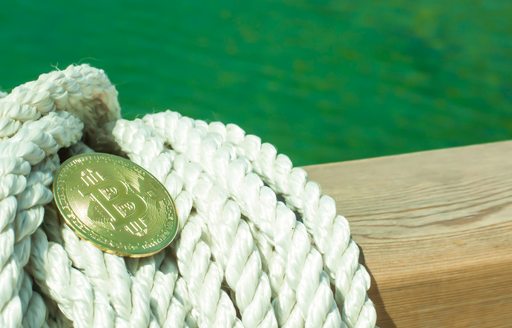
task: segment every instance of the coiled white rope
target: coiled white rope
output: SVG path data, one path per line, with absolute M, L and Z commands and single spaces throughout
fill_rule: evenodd
M 288 157 L 277 153 L 275 148 L 232 124 L 210 123 L 191 119 L 170 111 L 153 114 L 131 121 L 121 119 L 116 91 L 102 70 L 81 65 L 41 75 L 38 80 L 17 87 L 9 94 L 0 94 L 0 327 L 302 327 L 375 327 L 376 312 L 367 295 L 370 283 L 369 275 L 358 261 L 359 249 L 351 238 L 346 218 L 337 214 L 334 200 L 321 192 L 317 184 L 308 180 L 304 170 L 293 167 Z M 49 187 L 60 162 L 57 153 L 63 147 L 73 154 L 97 150 L 122 154 L 149 171 L 166 186 L 176 203 L 181 229 L 177 239 L 170 247 L 151 257 L 140 259 L 123 258 L 103 252 L 77 237 L 71 229 L 58 221 Z

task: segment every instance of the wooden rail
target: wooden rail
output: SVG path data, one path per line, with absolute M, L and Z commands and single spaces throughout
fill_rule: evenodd
M 362 248 L 363 260 L 372 277 L 370 296 L 376 305 L 378 316 L 378 325 L 382 327 L 512 327 L 512 141 L 402 155 L 306 167 L 311 179 L 320 183 L 324 191 L 336 199 L 339 213 L 345 215 L 350 222 L 353 237 Z

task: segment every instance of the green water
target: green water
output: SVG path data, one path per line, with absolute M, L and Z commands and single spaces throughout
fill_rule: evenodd
M 0 89 L 7 90 L 44 72 L 73 63 L 88 63 L 104 69 L 118 88 L 124 116 L 131 118 L 150 112 L 171 108 L 194 118 L 232 122 L 274 144 L 298 165 L 353 159 L 508 139 L 512 133 L 512 1 L 390 1 L 377 3 L 372 1 L 298 1 L 217 2 L 81 1 L 3 1 L 0 13 Z

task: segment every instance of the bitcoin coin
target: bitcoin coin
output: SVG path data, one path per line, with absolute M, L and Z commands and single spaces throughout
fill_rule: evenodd
M 169 193 L 157 179 L 143 168 L 122 157 L 103 153 L 88 153 L 74 156 L 65 161 L 58 170 L 53 183 L 54 202 L 62 219 L 79 237 L 90 242 L 101 250 L 121 256 L 138 257 L 148 256 L 159 251 L 171 243 L 177 234 L 178 220 L 175 205 Z

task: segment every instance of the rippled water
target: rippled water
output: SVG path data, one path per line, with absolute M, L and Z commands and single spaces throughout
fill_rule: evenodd
M 385 5 L 367 1 L 299 1 L 217 2 L 81 1 L 12 1 L 3 5 L 0 14 L 0 89 L 7 90 L 57 66 L 63 68 L 69 64 L 86 62 L 105 69 L 119 90 L 124 115 L 131 118 L 150 112 L 170 108 L 195 118 L 237 123 L 247 131 L 275 144 L 298 165 L 344 160 L 507 139 L 512 132 L 512 1 L 469 2 L 458 0 L 449 2 L 419 1 L 388 1 Z

